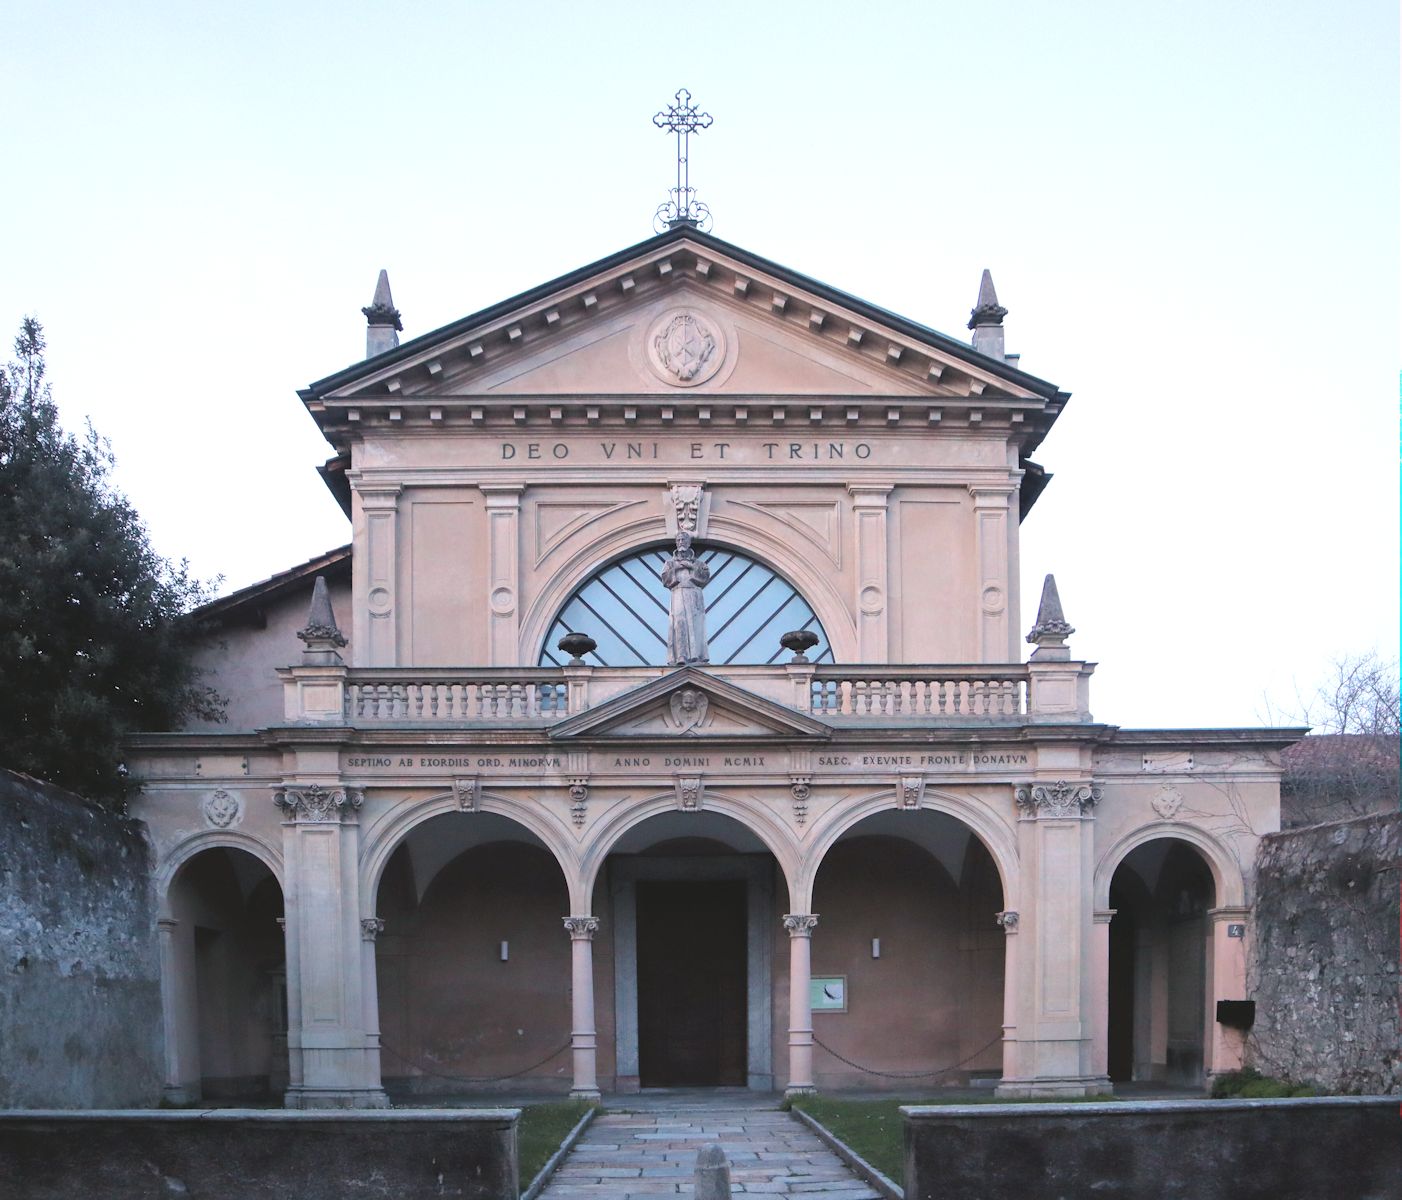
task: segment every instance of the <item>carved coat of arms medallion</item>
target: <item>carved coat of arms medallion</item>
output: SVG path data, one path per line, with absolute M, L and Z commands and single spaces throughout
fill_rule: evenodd
M 724 358 L 723 336 L 715 326 L 695 312 L 683 311 L 664 315 L 649 331 L 646 350 L 653 368 L 664 381 L 675 386 L 694 386 L 707 381 L 718 371 Z

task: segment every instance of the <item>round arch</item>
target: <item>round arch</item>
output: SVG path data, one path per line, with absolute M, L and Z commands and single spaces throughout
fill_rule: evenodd
M 1213 877 L 1216 907 L 1241 907 L 1245 905 L 1245 884 L 1240 865 L 1234 856 L 1213 836 L 1193 826 L 1173 821 L 1159 821 L 1139 828 L 1122 837 L 1103 854 L 1097 863 L 1094 878 L 1094 907 L 1099 910 L 1108 909 L 1111 883 L 1116 870 L 1131 852 L 1141 846 L 1156 840 L 1175 840 L 1188 844 L 1200 853 Z
M 991 856 L 999 875 L 1006 909 L 1015 911 L 1018 906 L 1018 856 L 1015 832 L 982 804 L 968 797 L 926 788 L 920 809 L 935 811 L 955 818 L 971 830 Z M 817 874 L 828 851 L 847 832 L 864 819 L 896 807 L 894 788 L 883 788 L 826 816 L 811 831 L 812 844 L 804 855 L 793 898 L 795 912 L 809 912 Z
M 594 835 L 580 865 L 580 902 L 586 906 L 575 910 L 582 914 L 590 913 L 594 886 L 603 863 L 624 836 L 653 817 L 678 810 L 675 794 L 670 791 L 651 796 L 610 814 Z M 786 828 L 758 804 L 707 790 L 704 799 L 704 810 L 732 819 L 761 841 L 778 862 L 791 897 L 798 868 L 798 850 Z
M 792 584 L 813 610 L 822 625 L 837 661 L 853 661 L 857 656 L 857 634 L 855 622 L 828 574 L 817 569 L 777 536 L 749 523 L 730 521 L 721 523 L 745 534 L 741 537 L 702 539 L 701 546 L 730 549 L 755 558 Z M 523 615 L 517 648 L 522 662 L 535 662 L 554 619 L 576 589 L 582 586 L 598 568 L 658 543 L 658 518 L 650 515 L 596 537 L 578 547 L 551 575 Z
M 162 858 L 154 874 L 159 909 L 161 917 L 169 917 L 169 893 L 171 885 L 182 867 L 198 854 L 206 850 L 224 848 L 241 850 L 254 856 L 269 869 L 284 895 L 286 891 L 281 852 L 259 836 L 234 830 L 210 831 L 206 830 L 183 839 Z
M 360 857 L 361 905 L 363 917 L 372 917 L 383 872 L 394 852 L 414 828 L 438 816 L 463 811 L 455 794 L 449 792 L 431 795 L 420 800 L 395 805 L 366 831 Z M 520 826 L 540 840 L 559 866 L 571 900 L 572 912 L 577 914 L 589 911 L 577 907 L 579 865 L 576 853 L 562 835 L 564 831 L 539 809 L 526 805 L 507 796 L 483 791 L 476 811 L 501 816 Z

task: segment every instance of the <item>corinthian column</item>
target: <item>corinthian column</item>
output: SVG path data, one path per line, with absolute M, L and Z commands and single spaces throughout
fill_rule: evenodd
M 811 969 L 811 934 L 819 919 L 815 914 L 790 914 L 783 917 L 784 925 L 790 936 L 790 1019 L 788 1035 L 789 1055 L 789 1079 L 785 1092 L 786 1096 L 810 1094 L 816 1091 L 813 1079 L 813 1034 L 810 991 Z
M 573 1066 L 573 1084 L 570 1094 L 572 1098 L 594 1100 L 600 1097 L 597 1078 L 592 941 L 599 928 L 599 920 L 592 916 L 570 916 L 563 919 L 564 926 L 571 938 L 572 992 L 572 1020 L 571 1039 Z

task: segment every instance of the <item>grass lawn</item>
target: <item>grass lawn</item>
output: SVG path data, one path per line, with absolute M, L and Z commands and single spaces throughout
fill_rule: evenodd
M 991 1095 L 986 1099 L 936 1097 L 927 1099 L 838 1099 L 819 1096 L 797 1097 L 792 1104 L 806 1112 L 862 1157 L 899 1185 L 903 1185 L 904 1159 L 903 1124 L 899 1109 L 906 1105 L 942 1105 L 980 1103 L 1035 1103 L 1039 1101 L 996 1101 Z M 1115 1100 L 1112 1096 L 1085 1097 L 1089 1103 Z
M 519 1178 L 521 1190 L 525 1190 L 591 1105 L 588 1101 L 565 1101 L 524 1105 L 518 1125 Z

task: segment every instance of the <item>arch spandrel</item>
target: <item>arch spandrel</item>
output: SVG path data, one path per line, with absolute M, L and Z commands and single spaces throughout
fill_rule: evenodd
M 1199 852 L 1213 877 L 1216 907 L 1243 907 L 1247 904 L 1244 873 L 1236 856 L 1223 842 L 1204 830 L 1182 822 L 1161 820 L 1138 828 L 1121 837 L 1098 858 L 1094 878 L 1094 906 L 1102 911 L 1109 908 L 1110 887 L 1115 872 L 1133 850 L 1153 841 L 1168 840 L 1183 842 Z
M 570 597 L 602 566 L 655 546 L 663 532 L 658 517 L 645 517 L 591 537 L 569 551 L 567 559 L 536 584 L 538 589 L 523 613 L 518 646 L 522 662 L 536 662 L 547 634 Z M 856 656 L 856 623 L 829 573 L 822 572 L 784 541 L 779 530 L 771 535 L 755 524 L 732 522 L 732 537 L 702 539 L 697 545 L 737 551 L 759 561 L 788 581 L 814 612 L 827 635 L 837 661 L 852 661 Z M 713 526 L 726 524 L 713 517 Z
M 237 830 L 202 830 L 177 842 L 158 862 L 153 873 L 159 910 L 162 916 L 169 916 L 168 904 L 170 888 L 181 868 L 201 852 L 214 849 L 234 849 L 249 853 L 269 869 L 284 894 L 286 890 L 281 850 L 258 835 Z
M 626 834 L 653 817 L 677 811 L 677 801 L 673 790 L 651 795 L 633 803 L 615 806 L 591 832 L 588 845 L 580 865 L 580 879 L 583 901 L 588 906 L 600 870 L 609 855 Z M 778 862 L 791 896 L 799 869 L 799 850 L 791 830 L 762 803 L 740 799 L 707 789 L 704 795 L 703 810 L 727 817 L 735 821 L 761 841 Z M 586 907 L 578 910 L 584 914 L 592 910 Z
M 985 801 L 927 787 L 923 794 L 920 809 L 943 813 L 965 825 L 987 850 L 999 874 L 1006 909 L 1017 910 L 1019 895 L 1019 860 L 1015 830 L 1001 820 Z M 793 897 L 794 911 L 805 912 L 811 908 L 814 885 L 823 861 L 831 847 L 847 832 L 867 817 L 898 808 L 895 787 L 883 787 L 860 799 L 848 801 L 831 809 L 812 825 L 805 841 L 802 869 Z
M 379 887 L 385 868 L 393 854 L 415 828 L 436 817 L 451 813 L 462 813 L 468 820 L 474 813 L 463 810 L 457 796 L 449 790 L 410 801 L 398 801 L 367 827 L 362 836 L 359 867 L 360 871 L 362 917 L 374 916 Z M 577 884 L 579 873 L 578 853 L 562 824 L 554 822 L 544 807 L 483 790 L 474 811 L 504 817 L 535 836 L 553 856 L 562 873 L 570 895 L 572 914 L 585 914 L 590 910 L 577 907 L 580 893 Z

